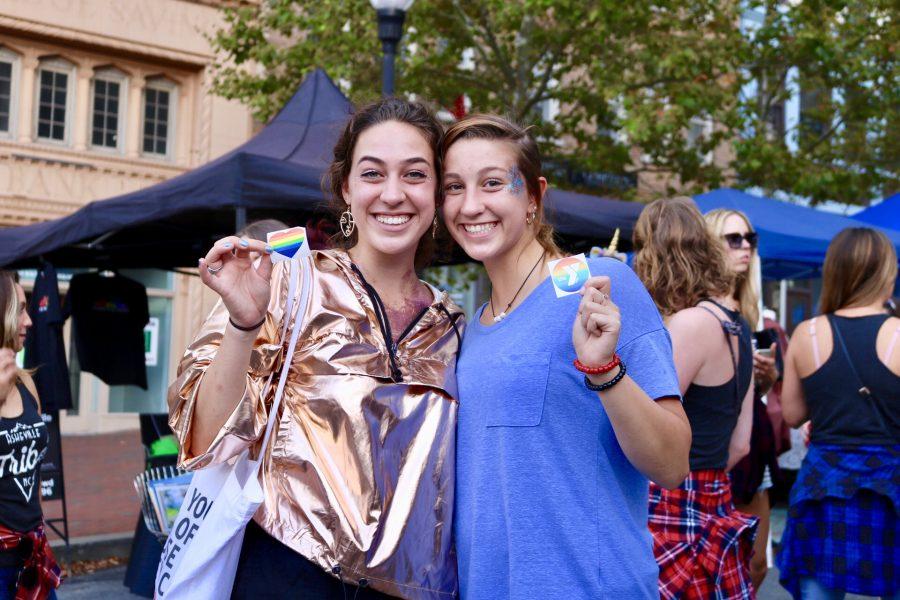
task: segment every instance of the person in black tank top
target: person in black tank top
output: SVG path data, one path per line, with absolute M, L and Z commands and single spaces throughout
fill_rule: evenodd
M 823 269 L 822 315 L 796 327 L 786 361 L 782 401 L 784 420 L 795 428 L 810 420 L 812 430 L 809 449 L 791 493 L 790 509 L 778 559 L 781 583 L 797 598 L 843 598 L 846 592 L 891 598 L 900 597 L 900 382 L 900 350 L 894 349 L 900 338 L 900 319 L 884 314 L 883 305 L 890 296 L 897 278 L 897 256 L 891 243 L 882 233 L 866 228 L 853 228 L 842 231 L 830 244 Z
M 10 272 L 0 271 L 0 600 L 10 600 L 23 593 L 28 597 L 55 599 L 55 590 L 60 582 L 60 571 L 44 534 L 40 494 L 40 465 L 49 441 L 49 435 L 42 419 L 33 381 L 28 373 L 17 368 L 14 354 L 23 348 L 26 331 L 32 322 L 26 312 L 24 291 Z
M 769 489 L 779 474 L 773 426 L 768 414 L 768 397 L 764 403 L 763 397 L 776 382 L 778 375 L 774 354 L 775 348 L 770 346 L 752 354 L 754 386 L 750 448 L 748 454 L 728 471 L 736 507 L 739 511 L 759 517 L 759 526 L 751 563 L 751 576 L 755 590 L 759 589 L 764 581 L 768 570 L 770 508 Z M 734 285 L 729 295 L 753 332 L 760 326 L 760 258 L 757 250 L 758 236 L 746 214 L 735 209 L 721 208 L 709 211 L 704 215 L 707 225 L 724 249 L 731 269 L 736 275 Z M 773 356 L 764 356 L 765 349 Z
M 729 309 L 715 300 L 706 300 L 697 305 L 721 322 L 729 351 L 737 368 L 732 370 L 733 374 L 726 382 L 718 385 L 702 385 L 692 381 L 684 395 L 684 407 L 691 424 L 693 436 L 690 457 L 691 470 L 712 469 L 726 469 L 729 465 L 729 448 L 733 432 L 737 424 L 742 402 L 751 384 L 753 363 L 750 327 L 738 311 Z M 737 338 L 738 352 L 734 353 L 731 337 Z M 710 304 L 720 309 L 720 314 L 711 310 Z
M 747 453 L 750 439 L 753 366 L 749 327 L 728 298 L 734 279 L 722 248 L 709 230 L 694 202 L 686 197 L 654 201 L 643 210 L 636 226 L 634 267 L 663 315 L 673 343 L 673 352 L 685 409 L 693 434 L 690 455 L 690 475 L 678 489 L 668 491 L 650 483 L 649 524 L 659 569 L 659 593 L 664 600 L 685 597 L 735 599 L 753 598 L 749 566 L 757 520 L 734 510 L 727 470 Z

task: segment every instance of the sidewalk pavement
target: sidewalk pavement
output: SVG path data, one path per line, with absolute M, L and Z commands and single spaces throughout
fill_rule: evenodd
M 67 498 L 68 518 L 70 538 L 123 535 L 132 536 L 140 509 L 140 504 L 133 485 L 133 478 L 144 469 L 144 452 L 138 429 L 116 433 L 89 435 L 63 436 L 62 443 L 65 490 Z M 45 518 L 62 517 L 62 503 L 58 501 L 44 502 Z M 48 537 L 52 540 L 59 538 L 54 532 L 48 530 Z
M 79 553 L 100 554 L 107 551 L 120 556 L 123 545 L 129 545 L 140 508 L 132 483 L 133 477 L 143 468 L 144 460 L 138 431 L 91 436 L 69 436 L 63 438 L 63 444 L 71 535 L 81 538 L 75 541 L 71 558 L 79 559 Z M 99 598 L 111 600 L 134 600 L 142 597 L 130 593 L 123 585 L 125 570 L 123 566 L 69 578 L 58 591 L 59 600 L 85 600 Z M 778 583 L 778 570 L 772 567 L 757 596 L 758 600 L 791 600 L 790 594 Z M 784 529 L 786 507 L 778 506 L 772 510 L 771 526 L 774 540 L 780 539 Z M 848 595 L 847 600 L 862 599 L 862 596 Z M 90 550 L 90 543 L 97 544 L 96 550 Z M 60 503 L 46 503 L 48 508 Z M 106 544 L 120 544 L 115 548 Z
M 143 597 L 132 594 L 124 587 L 123 582 L 125 567 L 114 568 L 72 578 L 66 581 L 57 592 L 59 600 L 93 600 L 99 598 L 106 600 L 135 600 Z M 757 596 L 758 600 L 791 600 L 790 595 L 777 582 L 777 572 L 771 571 Z M 848 598 L 862 598 L 855 596 L 848 596 Z

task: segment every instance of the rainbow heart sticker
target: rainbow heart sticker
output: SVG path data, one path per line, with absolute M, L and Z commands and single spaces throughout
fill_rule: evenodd
M 584 253 L 578 255 L 562 258 L 548 263 L 552 281 L 558 298 L 568 295 L 577 293 L 584 285 L 591 275 Z
M 301 227 L 295 227 L 268 233 L 267 236 L 267 242 L 272 248 L 271 258 L 274 263 L 290 260 L 302 256 L 309 255 L 309 248 L 307 242 L 305 228 Z

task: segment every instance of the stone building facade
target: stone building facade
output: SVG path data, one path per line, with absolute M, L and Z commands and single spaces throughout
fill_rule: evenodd
M 212 54 L 207 38 L 221 20 L 218 0 L 1 0 L 0 5 L 0 227 L 18 226 L 67 215 L 89 202 L 147 187 L 201 165 L 244 142 L 253 133 L 253 121 L 246 107 L 215 96 L 210 92 Z M 147 364 L 151 390 L 109 388 L 93 376 L 73 369 L 73 387 L 78 397 L 78 408 L 61 418 L 63 433 L 92 433 L 137 427 L 136 412 L 163 411 L 165 382 L 173 375 L 177 359 L 211 303 L 196 278 L 162 271 L 126 273 L 146 284 L 157 327 L 154 365 Z M 30 273 L 22 273 L 27 289 Z M 67 289 L 64 276 L 60 290 Z

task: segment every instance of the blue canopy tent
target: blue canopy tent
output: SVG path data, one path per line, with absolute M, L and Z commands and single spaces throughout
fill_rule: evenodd
M 801 279 L 819 276 L 828 245 L 838 232 L 848 227 L 860 227 L 860 222 L 850 218 L 764 197 L 756 196 L 732 189 L 724 188 L 696 196 L 695 201 L 704 213 L 717 208 L 738 209 L 747 215 L 759 235 L 759 249 L 764 279 Z M 900 248 L 900 232 L 882 228 L 896 247 Z
M 203 166 L 153 186 L 107 200 L 96 201 L 63 218 L 27 226 L 0 230 L 0 267 L 32 267 L 44 258 L 59 267 L 144 268 L 169 268 L 193 266 L 215 240 L 238 230 L 244 222 L 264 218 L 278 218 L 290 224 L 305 224 L 309 219 L 329 216 L 327 201 L 320 184 L 330 160 L 332 148 L 352 109 L 352 105 L 322 70 L 317 70 L 307 77 L 290 101 L 262 131 L 238 148 Z M 628 240 L 642 205 L 554 190 L 548 196 L 548 216 L 571 247 L 583 249 L 611 237 L 616 227 L 622 228 L 622 240 Z
M 870 224 L 893 229 L 900 230 L 900 193 L 895 193 L 873 206 L 869 207 L 854 215 L 852 218 Z

